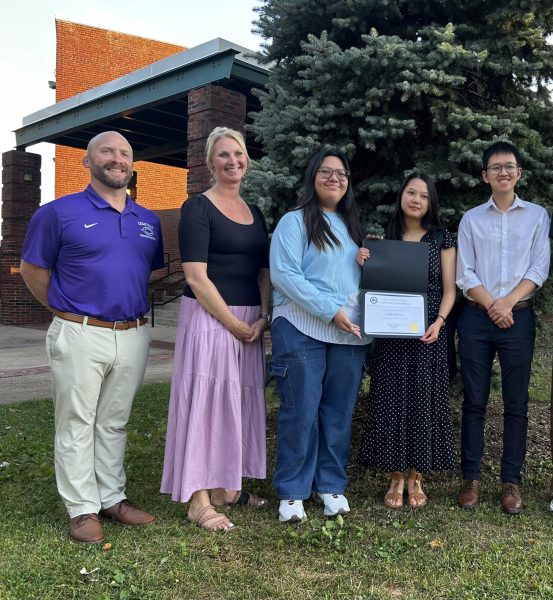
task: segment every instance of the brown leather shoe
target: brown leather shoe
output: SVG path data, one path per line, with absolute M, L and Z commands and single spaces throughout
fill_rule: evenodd
M 82 543 L 98 543 L 104 541 L 104 534 L 103 529 L 97 514 L 91 513 L 89 514 L 82 514 L 70 519 L 70 525 L 69 530 L 70 536 L 74 541 Z
M 155 516 L 135 507 L 126 500 L 122 500 L 122 501 L 109 508 L 101 510 L 99 514 L 102 518 L 113 520 L 123 525 L 136 526 L 141 526 L 150 524 L 157 520 Z
M 463 486 L 457 497 L 457 502 L 460 507 L 466 509 L 475 509 L 479 503 L 479 480 L 463 480 Z
M 509 514 L 520 514 L 523 508 L 523 504 L 520 489 L 518 485 L 511 483 L 503 483 L 502 485 L 501 504 L 503 511 Z

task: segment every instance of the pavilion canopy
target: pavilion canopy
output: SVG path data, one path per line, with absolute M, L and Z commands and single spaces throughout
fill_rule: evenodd
M 251 88 L 264 88 L 270 71 L 256 62 L 252 51 L 222 39 L 218 38 L 159 61 L 107 83 L 66 99 L 23 118 L 23 126 L 15 131 L 17 149 L 22 150 L 41 141 L 84 149 L 92 136 L 106 130 L 118 131 L 126 137 L 133 148 L 135 159 L 183 168 L 187 166 L 186 140 L 187 134 L 188 91 L 209 84 L 214 84 L 243 93 L 246 97 L 248 113 L 259 108 L 259 103 Z M 260 151 L 253 140 L 248 138 L 247 142 L 252 158 L 258 156 Z

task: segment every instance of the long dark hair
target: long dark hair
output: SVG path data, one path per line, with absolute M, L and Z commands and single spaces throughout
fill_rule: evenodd
M 425 173 L 419 172 L 413 172 L 408 175 L 401 184 L 391 218 L 389 222 L 386 235 L 387 239 L 401 240 L 405 231 L 405 221 L 404 214 L 401 207 L 401 201 L 404 190 L 413 179 L 421 179 L 426 183 L 428 191 L 428 210 L 421 220 L 421 224 L 426 231 L 435 228 L 443 228 L 439 216 L 439 205 L 437 191 L 433 179 Z
M 344 168 L 348 173 L 348 186 L 344 195 L 337 205 L 336 210 L 343 220 L 350 236 L 355 243 L 360 246 L 363 238 L 360 222 L 353 194 L 348 162 L 346 157 L 340 150 L 321 150 L 312 156 L 306 170 L 303 198 L 294 210 L 303 210 L 303 217 L 307 234 L 308 243 L 313 243 L 321 252 L 327 247 L 341 246 L 340 242 L 333 232 L 320 206 L 320 202 L 314 185 L 318 170 L 326 157 L 330 156 L 338 158 L 342 161 Z

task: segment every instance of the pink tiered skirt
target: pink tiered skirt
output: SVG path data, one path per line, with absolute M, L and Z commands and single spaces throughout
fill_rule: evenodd
M 176 339 L 161 492 L 170 494 L 174 501 L 187 502 L 195 491 L 215 488 L 242 489 L 242 477 L 264 479 L 266 474 L 265 433 L 264 354 L 262 341 L 249 344 L 240 342 L 216 319 L 209 314 L 196 299 L 182 297 Z M 259 314 L 259 306 L 229 307 L 239 319 L 249 323 L 255 322 Z

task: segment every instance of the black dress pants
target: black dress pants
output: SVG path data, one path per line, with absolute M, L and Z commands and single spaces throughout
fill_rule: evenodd
M 480 464 L 484 448 L 484 427 L 486 410 L 489 394 L 493 360 L 497 353 L 500 365 L 504 413 L 503 449 L 501 461 L 501 482 L 519 484 L 526 451 L 526 442 L 528 418 L 528 392 L 535 337 L 535 317 L 531 307 L 513 311 L 514 326 L 503 330 L 494 324 L 485 311 L 465 304 L 458 323 L 459 352 L 464 391 L 462 414 L 461 449 L 461 468 L 464 479 L 476 480 L 480 479 Z

